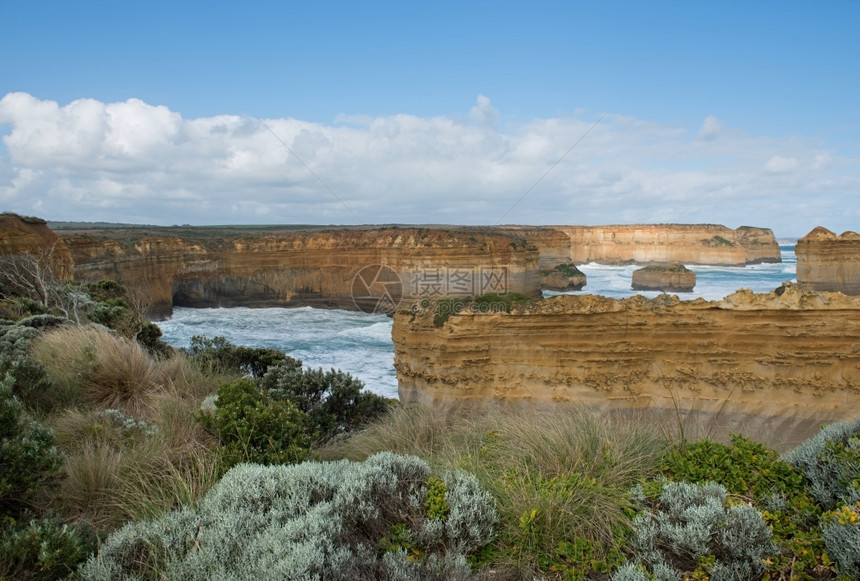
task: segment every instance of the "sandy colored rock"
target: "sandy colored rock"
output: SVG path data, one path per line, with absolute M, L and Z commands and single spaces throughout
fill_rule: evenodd
M 45 221 L 39 218 L 25 217 L 10 213 L 2 213 L 0 217 L 0 256 L 13 256 L 27 254 L 46 262 L 52 269 L 55 278 L 60 281 L 70 280 L 73 273 L 73 261 L 71 253 L 65 243 L 47 226 Z
M 648 409 L 700 414 L 704 417 L 732 418 L 732 429 L 784 432 L 799 441 L 814 431 L 819 423 L 855 419 L 860 408 L 860 297 L 803 291 L 790 283 L 771 293 L 737 292 L 716 303 L 703 300 L 683 301 L 669 294 L 650 299 L 640 296 L 619 300 L 593 295 L 559 296 L 507 313 L 476 313 L 466 310 L 449 318 L 442 328 L 433 326 L 433 312 L 399 312 L 394 319 L 395 362 L 401 401 L 434 404 L 490 400 L 585 406 L 603 410 Z
M 514 292 L 539 296 L 538 251 L 519 237 L 507 233 L 452 229 L 380 227 L 326 229 L 177 227 L 106 229 L 88 231 L 58 230 L 75 256 L 75 277 L 84 280 L 113 279 L 150 298 L 152 316 L 168 316 L 174 306 L 215 307 L 250 306 L 314 306 L 356 309 L 356 303 L 372 311 L 386 289 L 392 289 L 393 309 L 398 301 L 447 296 L 474 296 L 490 292 Z M 365 281 L 370 293 L 362 300 L 356 291 Z
M 848 231 L 838 236 L 826 228 L 817 227 L 798 241 L 795 250 L 797 258 L 797 283 L 805 289 L 840 292 L 853 295 L 860 295 L 860 235 L 852 231 Z
M 540 282 L 542 290 L 567 291 L 581 290 L 587 283 L 587 277 L 573 263 L 562 263 L 549 270 L 540 270 Z
M 654 265 L 635 270 L 632 275 L 632 281 L 631 286 L 633 290 L 673 292 L 690 292 L 694 289 L 696 281 L 696 274 L 678 262 L 666 266 Z
M 570 259 L 577 264 L 597 263 L 608 264 L 667 264 L 678 261 L 687 264 L 739 266 L 767 262 L 781 262 L 779 246 L 771 230 L 765 228 L 741 227 L 734 230 L 718 225 L 661 224 L 657 225 L 560 226 L 552 226 L 568 235 L 571 249 Z

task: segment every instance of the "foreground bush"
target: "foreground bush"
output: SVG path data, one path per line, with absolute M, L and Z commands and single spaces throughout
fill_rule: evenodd
M 470 475 L 453 471 L 434 479 L 428 464 L 417 458 L 382 452 L 361 463 L 339 462 L 278 466 L 240 465 L 229 471 L 196 507 L 168 513 L 160 519 L 129 524 L 109 537 L 98 554 L 88 561 L 82 572 L 83 579 L 154 578 L 197 579 L 388 579 L 468 579 L 471 575 L 466 557 L 491 540 L 497 517 L 489 496 Z
M 636 561 L 662 577 L 669 574 L 679 578 L 681 573 L 701 579 L 709 578 L 713 581 L 731 581 L 739 579 L 760 579 L 766 570 L 765 560 L 776 553 L 771 531 L 759 512 L 747 504 L 728 502 L 725 488 L 717 483 L 693 484 L 682 482 L 671 482 L 662 487 L 657 499 L 642 497 L 647 508 L 637 516 L 634 522 L 633 552 Z
M 523 406 L 502 407 L 477 405 L 447 414 L 421 407 L 398 408 L 354 436 L 320 451 L 326 457 L 346 456 L 358 459 L 381 450 L 420 454 L 438 469 L 459 468 L 472 472 L 493 496 L 500 515 L 499 533 L 492 549 L 483 553 L 481 563 L 530 579 L 537 570 L 577 580 L 589 574 L 605 573 L 625 560 L 621 550 L 630 532 L 632 506 L 629 491 L 638 480 L 653 476 L 668 445 L 647 422 L 599 415 L 572 408 L 540 410 Z

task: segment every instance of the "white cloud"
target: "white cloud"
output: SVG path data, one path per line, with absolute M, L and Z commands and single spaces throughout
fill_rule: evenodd
M 796 137 L 781 139 L 749 135 L 708 116 L 693 140 L 689 128 L 665 125 L 611 113 L 592 128 L 597 118 L 580 111 L 573 116 L 504 124 L 489 98 L 479 95 L 469 117 L 341 116 L 333 126 L 287 118 L 261 120 L 229 115 L 184 120 L 177 112 L 134 99 L 114 104 L 83 99 L 64 105 L 13 92 L 0 99 L 0 125 L 7 128 L 0 154 L 0 208 L 57 220 L 100 220 L 164 224 L 261 223 L 432 223 L 495 224 L 553 165 L 559 162 L 503 221 L 513 223 L 719 222 L 731 226 L 746 224 L 768 226 L 785 235 L 804 234 L 817 224 L 797 206 L 816 198 L 818 208 L 833 208 L 832 216 L 819 212 L 814 218 L 833 230 L 859 229 L 839 208 L 855 207 L 860 181 L 853 161 L 813 140 Z M 573 150 L 569 148 L 589 132 Z
M 698 138 L 708 141 L 715 139 L 719 136 L 723 124 L 719 119 L 714 116 L 710 115 L 705 118 L 705 119 L 698 133 Z
M 795 158 L 789 158 L 777 155 L 770 158 L 765 165 L 765 170 L 770 173 L 775 174 L 789 173 L 798 168 L 799 164 L 798 160 Z

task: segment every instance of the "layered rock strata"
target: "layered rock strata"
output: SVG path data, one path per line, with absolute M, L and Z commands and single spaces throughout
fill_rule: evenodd
M 632 275 L 631 286 L 633 290 L 672 292 L 690 292 L 694 289 L 696 281 L 696 273 L 677 262 L 667 266 L 654 265 L 635 270 Z
M 817 227 L 797 242 L 795 249 L 797 260 L 797 281 L 801 288 L 814 290 L 835 291 L 853 295 L 860 295 L 860 234 L 848 231 L 838 236 L 826 228 Z
M 526 307 L 513 307 L 510 313 L 483 313 L 465 309 L 437 328 L 432 310 L 396 313 L 394 320 L 395 361 L 401 401 L 434 404 L 492 400 L 576 405 L 605 410 L 653 409 L 735 420 L 734 429 L 747 428 L 749 423 L 770 431 L 788 430 L 801 439 L 822 422 L 855 419 L 860 405 L 860 297 L 803 291 L 790 283 L 766 295 L 741 290 L 716 303 L 699 299 L 685 303 L 668 294 L 650 300 L 640 296 L 621 300 L 589 295 L 553 297 Z
M 570 240 L 570 260 L 577 264 L 597 263 L 608 264 L 665 264 L 680 262 L 687 264 L 744 266 L 750 264 L 781 261 L 779 246 L 771 230 L 765 228 L 741 227 L 733 230 L 724 226 L 701 224 L 697 225 L 667 224 L 663 225 L 562 226 L 552 227 L 567 234 Z
M 518 237 L 508 234 L 421 228 L 357 228 L 290 230 L 273 228 L 241 229 L 195 228 L 132 228 L 84 232 L 71 230 L 58 230 L 71 250 L 75 263 L 75 277 L 82 280 L 113 279 L 149 297 L 152 317 L 169 316 L 173 306 L 294 306 L 309 305 L 388 312 L 402 301 L 449 296 L 474 296 L 490 292 L 513 292 L 539 296 L 538 251 Z
M 10 213 L 2 213 L 0 217 L 0 257 L 10 257 L 29 256 L 43 267 L 50 267 L 50 275 L 60 281 L 70 280 L 73 273 L 73 261 L 71 253 L 65 243 L 47 226 L 45 221 L 39 218 L 25 217 Z

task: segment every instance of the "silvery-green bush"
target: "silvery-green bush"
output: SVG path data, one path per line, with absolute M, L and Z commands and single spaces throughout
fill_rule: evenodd
M 821 529 L 828 555 L 834 560 L 840 573 L 855 579 L 860 579 L 860 501 L 852 506 L 845 506 L 824 516 Z
M 172 512 L 158 519 L 129 524 L 112 534 L 82 569 L 82 579 L 180 578 L 185 579 L 245 579 L 284 578 L 297 580 L 332 579 L 465 579 L 471 577 L 465 556 L 491 541 L 497 519 L 490 495 L 481 488 L 474 477 L 460 472 L 443 473 L 449 510 L 445 519 L 428 518 L 424 504 L 429 467 L 421 458 L 381 452 L 358 464 L 347 461 L 271 466 L 245 464 L 234 467 L 210 490 L 197 507 Z M 405 531 L 396 543 L 381 543 L 392 536 L 392 530 Z
M 641 579 L 661 579 L 684 572 L 694 572 L 706 558 L 712 558 L 707 572 L 712 581 L 724 581 L 760 578 L 765 570 L 764 559 L 776 553 L 771 531 L 759 512 L 749 505 L 728 503 L 725 487 L 715 483 L 693 484 L 682 482 L 669 482 L 664 485 L 656 502 L 646 507 L 634 520 L 633 549 L 636 563 L 646 566 L 650 574 Z M 612 581 L 635 580 L 645 573 L 633 565 L 616 571 Z
M 841 505 L 853 505 L 860 500 L 860 432 L 860 419 L 850 422 L 839 422 L 827 425 L 819 432 L 785 455 L 785 460 L 803 473 L 808 482 L 807 491 L 826 509 L 831 510 Z

